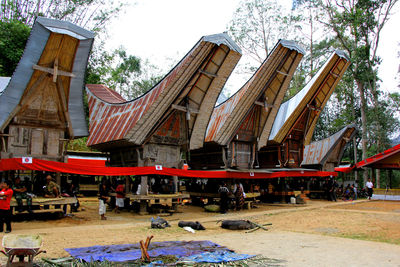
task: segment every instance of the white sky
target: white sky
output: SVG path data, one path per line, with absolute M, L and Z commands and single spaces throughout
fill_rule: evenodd
M 119 17 L 114 19 L 109 31 L 110 36 L 106 43 L 109 49 L 125 46 L 128 53 L 144 59 L 149 59 L 150 63 L 160 67 L 165 73 L 170 70 L 171 61 L 176 62 L 184 56 L 202 36 L 224 32 L 240 0 L 137 0 L 135 5 L 128 7 L 125 13 L 121 13 Z M 382 90 L 392 92 L 399 91 L 398 87 L 399 81 L 395 80 L 400 61 L 398 54 L 400 50 L 400 36 L 399 31 L 400 19 L 399 4 L 396 12 L 383 30 L 378 54 L 384 59 L 381 65 L 380 76 L 383 81 Z M 243 84 L 245 80 L 237 77 L 232 77 L 234 89 L 239 89 Z M 285 0 L 288 6 L 292 5 L 290 0 Z

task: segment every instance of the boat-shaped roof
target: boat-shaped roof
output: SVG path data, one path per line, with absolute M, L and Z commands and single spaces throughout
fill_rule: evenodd
M 90 134 L 87 145 L 104 148 L 117 142 L 127 144 L 140 145 L 175 111 L 185 112 L 188 123 L 190 144 L 190 149 L 202 148 L 206 128 L 214 105 L 221 90 L 241 56 L 241 50 L 226 33 L 202 37 L 188 53 L 161 81 L 145 94 L 131 101 L 116 103 L 111 103 L 106 99 L 102 99 L 92 91 L 93 86 L 87 86 L 90 120 Z M 97 87 L 103 89 L 107 87 Z
M 36 99 L 38 92 L 43 92 L 46 94 L 50 91 L 60 99 L 64 115 L 60 117 L 65 117 L 70 137 L 88 136 L 87 124 L 85 118 L 83 106 L 83 99 L 84 77 L 90 52 L 94 37 L 93 33 L 73 24 L 69 22 L 39 17 L 35 21 L 23 54 L 12 76 L 0 97 L 0 133 L 4 130 L 15 115 L 25 108 L 32 108 Z M 46 95 L 43 95 L 42 100 L 46 103 Z M 50 104 L 57 105 L 52 102 Z
M 324 166 L 328 162 L 332 163 L 336 166 L 339 165 L 346 145 L 354 136 L 357 132 L 357 127 L 353 124 L 345 127 L 336 133 L 322 140 L 316 141 L 310 144 L 305 146 L 303 154 L 303 160 L 301 164 L 302 167 L 309 166 Z
M 312 115 L 307 120 L 304 135 L 304 144 L 306 145 L 310 143 L 315 127 L 318 118 L 320 113 L 324 107 L 350 63 L 348 58 L 343 51 L 335 51 L 329 58 L 303 89 L 290 99 L 281 105 L 275 119 L 269 138 L 269 142 L 277 144 L 281 144 L 307 109 L 311 109 L 315 111 L 310 113 Z
M 232 138 L 237 130 L 257 101 L 263 105 L 262 114 L 262 130 L 257 137 L 259 138 L 259 148 L 266 145 L 269 133 L 278 110 L 295 70 L 297 67 L 305 52 L 301 47 L 292 41 L 280 40 L 265 60 L 249 80 L 231 97 L 216 107 L 215 107 L 209 124 L 207 130 L 205 141 L 217 143 L 221 145 L 226 145 Z

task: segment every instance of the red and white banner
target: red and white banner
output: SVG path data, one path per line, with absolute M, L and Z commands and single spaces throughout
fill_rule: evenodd
M 32 157 L 22 157 L 22 163 L 25 164 L 32 164 Z

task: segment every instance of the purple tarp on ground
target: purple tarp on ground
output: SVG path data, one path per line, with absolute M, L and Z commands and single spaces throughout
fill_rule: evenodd
M 69 248 L 65 249 L 71 256 L 88 262 L 93 261 L 103 261 L 120 262 L 138 260 L 141 256 L 140 244 L 124 244 L 122 245 L 96 246 L 77 248 Z M 163 242 L 152 242 L 149 247 L 148 252 L 151 257 L 170 255 L 174 255 L 178 258 L 183 258 L 201 254 L 207 252 L 219 252 L 218 255 L 222 252 L 231 252 L 228 248 L 219 245 L 210 241 L 167 241 Z M 236 257 L 226 259 L 222 261 L 244 259 L 252 257 L 251 255 L 241 254 L 242 255 L 236 254 Z

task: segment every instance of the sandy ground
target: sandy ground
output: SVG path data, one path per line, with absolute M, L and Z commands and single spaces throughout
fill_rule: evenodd
M 150 229 L 150 216 L 142 216 L 129 212 L 117 213 L 107 212 L 108 221 L 100 221 L 97 212 L 97 199 L 83 199 L 82 206 L 86 209 L 69 217 L 54 219 L 42 215 L 34 221 L 13 222 L 13 234 L 41 234 L 44 239 L 43 248 L 48 252 L 42 257 L 66 257 L 70 255 L 63 248 L 81 247 L 99 245 L 136 243 L 150 235 L 154 235 L 154 241 L 180 240 L 209 240 L 228 247 L 240 253 L 257 254 L 279 260 L 279 265 L 288 266 L 400 266 L 400 202 L 378 201 L 339 202 L 311 201 L 304 205 L 260 205 L 254 209 L 225 214 L 205 213 L 201 207 L 185 206 L 180 208 L 182 212 L 166 217 L 172 227 L 164 229 Z M 272 223 L 268 231 L 258 230 L 252 233 L 220 229 L 218 221 L 224 219 L 247 219 L 260 223 Z M 198 220 L 208 229 L 205 231 L 197 231 L 194 235 L 176 226 L 179 220 Z M 0 263 L 7 259 L 2 255 Z

